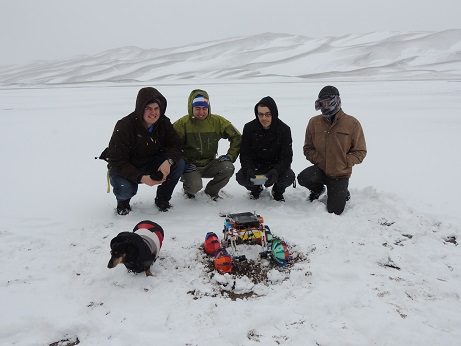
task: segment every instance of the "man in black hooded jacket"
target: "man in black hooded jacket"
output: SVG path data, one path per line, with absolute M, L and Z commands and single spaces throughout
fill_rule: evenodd
M 110 182 L 117 200 L 117 214 L 126 215 L 131 211 L 130 200 L 138 192 L 138 184 L 144 184 L 150 186 L 158 185 L 155 203 L 160 211 L 167 211 L 171 206 L 169 201 L 183 171 L 185 163 L 182 158 L 182 146 L 179 136 L 173 127 L 169 118 L 165 116 L 167 105 L 167 100 L 156 88 L 146 87 L 139 90 L 136 101 L 135 111 L 121 119 L 116 124 L 108 147 L 107 154 Z
M 273 198 L 278 201 L 284 201 L 284 195 L 285 189 L 293 183 L 295 178 L 295 173 L 290 168 L 293 156 L 291 128 L 279 119 L 277 106 L 275 102 L 271 97 L 268 96 L 261 99 L 254 107 L 255 119 L 245 125 L 243 130 L 240 151 L 240 158 L 241 168 L 236 175 L 236 179 L 239 184 L 247 188 L 250 192 L 250 198 L 254 199 L 258 199 L 263 190 L 263 186 L 259 184 L 255 185 L 253 180 L 260 175 L 264 175 L 267 179 L 264 183 L 265 187 L 273 186 L 272 191 Z

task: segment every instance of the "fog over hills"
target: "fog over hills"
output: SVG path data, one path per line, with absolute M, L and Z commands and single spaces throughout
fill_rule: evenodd
M 259 35 L 231 38 L 215 41 L 201 42 L 179 47 L 164 49 L 142 49 L 135 47 L 125 47 L 109 50 L 93 56 L 77 56 L 62 60 L 46 61 L 38 61 L 25 65 L 0 66 L 0 85 L 4 87 L 9 86 L 46 86 L 82 83 L 124 83 L 157 82 L 168 83 L 198 79 L 211 82 L 252 81 L 267 81 L 274 80 L 287 82 L 329 80 L 343 81 L 352 80 L 461 80 L 461 28 L 439 32 L 377 32 L 358 35 L 346 35 L 339 37 L 312 38 L 287 34 L 264 33 Z M 151 46 L 155 46 L 154 39 Z

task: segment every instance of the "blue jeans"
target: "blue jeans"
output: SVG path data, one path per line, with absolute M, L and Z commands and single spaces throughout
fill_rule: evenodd
M 171 168 L 170 173 L 162 184 L 157 187 L 156 201 L 164 202 L 168 202 L 171 198 L 173 191 L 179 180 L 184 170 L 185 163 L 183 159 L 179 159 Z M 119 201 L 129 201 L 133 196 L 137 194 L 139 184 L 131 182 L 131 181 L 117 174 L 114 170 L 110 169 L 109 172 L 110 182 L 113 187 L 113 192 L 118 202 Z M 145 175 L 149 175 L 157 171 L 159 167 L 166 159 L 164 155 L 158 155 L 151 162 L 138 169 Z

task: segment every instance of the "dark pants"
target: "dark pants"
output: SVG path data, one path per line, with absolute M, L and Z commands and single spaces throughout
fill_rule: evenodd
M 331 178 L 325 175 L 325 174 L 318 166 L 314 165 L 304 170 L 297 176 L 298 184 L 307 188 L 312 192 L 320 194 L 326 184 L 328 197 L 327 200 L 327 209 L 329 213 L 333 213 L 340 215 L 344 210 L 347 199 L 348 191 L 349 178 Z
M 273 188 L 274 192 L 282 194 L 285 192 L 286 188 L 293 184 L 295 177 L 294 172 L 290 169 L 289 169 L 279 176 L 278 176 L 277 180 L 274 184 Z M 254 191 L 259 189 L 259 185 L 255 185 L 251 182 L 247 176 L 246 170 L 240 169 L 236 175 L 236 179 L 238 183 L 246 188 L 250 191 Z M 255 171 L 255 175 L 263 175 L 267 174 L 269 170 L 265 171 L 267 172 Z
M 183 172 L 185 163 L 183 159 L 179 159 L 171 168 L 170 173 L 162 184 L 157 187 L 156 201 L 166 202 L 170 200 L 174 189 L 178 182 Z M 138 192 L 138 184 L 131 181 L 117 174 L 114 170 L 109 169 L 110 182 L 113 187 L 113 192 L 116 197 L 117 201 L 124 201 L 129 200 Z M 157 171 L 159 167 L 166 159 L 164 155 L 158 155 L 150 163 L 138 169 L 145 175 L 149 175 Z

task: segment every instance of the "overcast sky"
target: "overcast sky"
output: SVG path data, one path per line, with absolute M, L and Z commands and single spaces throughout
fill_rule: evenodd
M 141 48 L 163 48 L 179 46 L 190 43 L 269 32 L 294 34 L 314 37 L 337 36 L 378 31 L 437 31 L 460 28 L 461 0 L 451 0 L 424 1 L 418 0 L 333 0 L 327 1 L 291 0 L 234 0 L 230 1 L 214 0 L 189 1 L 183 0 L 72 0 L 0 0 L 0 40 L 1 44 L 0 65 L 29 62 L 41 59 L 59 59 L 82 54 L 92 55 L 113 48 L 128 46 L 137 46 Z

